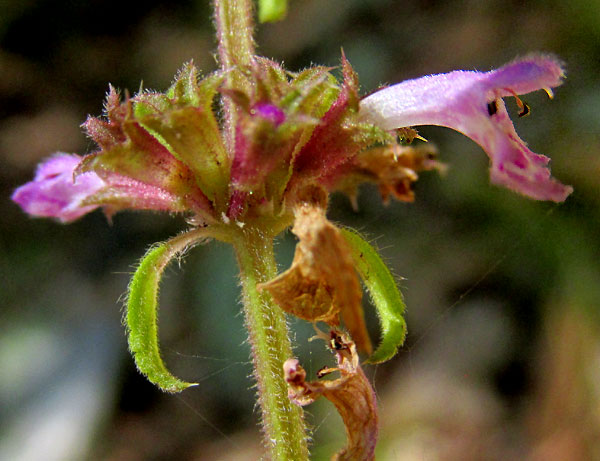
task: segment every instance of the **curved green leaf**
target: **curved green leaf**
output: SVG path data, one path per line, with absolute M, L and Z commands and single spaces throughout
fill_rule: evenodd
M 377 310 L 382 330 L 382 339 L 380 344 L 366 362 L 371 363 L 380 363 L 388 360 L 396 354 L 398 348 L 404 343 L 407 329 L 403 316 L 405 309 L 405 303 L 392 274 L 375 249 L 359 235 L 356 231 L 348 229 L 340 229 L 351 249 L 356 268 L 369 292 L 372 301 Z
M 158 343 L 157 313 L 159 285 L 162 273 L 170 261 L 179 253 L 201 240 L 205 236 L 198 229 L 178 236 L 149 250 L 143 258 L 128 287 L 127 312 L 125 319 L 128 332 L 128 339 L 129 347 L 139 371 L 148 378 L 151 382 L 167 392 L 179 392 L 195 384 L 182 381 L 171 374 L 166 368 L 161 358 Z

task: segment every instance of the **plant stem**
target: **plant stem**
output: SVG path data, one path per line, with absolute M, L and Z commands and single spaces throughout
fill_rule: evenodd
M 246 325 L 252 350 L 255 377 L 258 385 L 258 398 L 261 409 L 265 444 L 273 461 L 297 461 L 308 460 L 308 451 L 302 409 L 290 401 L 283 373 L 283 364 L 285 360 L 292 357 L 292 353 L 284 313 L 273 301 L 268 293 L 257 291 L 257 284 L 272 279 L 277 273 L 273 249 L 273 237 L 256 229 L 246 228 L 236 233 L 232 240 L 240 269 Z
M 261 410 L 265 445 L 273 461 L 298 461 L 309 460 L 302 410 L 290 401 L 283 372 L 283 364 L 292 354 L 284 313 L 273 301 L 268 292 L 259 292 L 256 285 L 276 277 L 277 271 L 273 249 L 273 233 L 265 233 L 258 229 L 248 226 L 242 229 L 232 228 L 229 236 L 236 252 L 242 285 L 245 319 L 251 346 L 255 377 L 258 389 L 258 400 Z M 253 18 L 253 0 L 213 0 L 221 69 L 226 72 L 226 88 L 250 95 L 254 85 L 248 74 L 248 68 L 252 66 L 254 59 Z M 225 94 L 222 100 L 224 115 L 224 135 L 230 155 L 235 152 L 235 139 L 238 115 L 236 103 Z
M 226 80 L 228 88 L 238 90 L 252 90 L 250 81 L 243 75 L 242 70 L 251 65 L 254 59 L 255 47 L 253 36 L 253 5 L 252 0 L 214 0 L 215 21 L 217 32 L 218 51 L 221 69 L 227 72 Z M 223 107 L 225 122 L 225 135 L 229 151 L 233 153 L 237 114 L 237 108 L 233 100 L 227 97 L 223 97 Z

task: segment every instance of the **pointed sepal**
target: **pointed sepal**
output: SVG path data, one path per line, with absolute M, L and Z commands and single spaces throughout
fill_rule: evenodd
M 320 118 L 334 101 L 339 90 L 335 80 L 327 68 L 315 68 L 296 74 L 287 74 L 279 64 L 264 58 L 256 58 L 252 66 L 239 70 L 251 84 L 252 91 L 246 92 L 222 89 L 224 96 L 235 101 L 238 108 L 238 122 L 236 129 L 235 145 L 231 176 L 235 189 L 244 192 L 252 191 L 255 210 L 257 204 L 270 202 L 279 204 L 293 171 L 293 160 L 304 144 L 308 141 Z
M 385 131 L 372 124 L 360 122 L 357 117 L 359 105 L 358 90 L 359 92 L 358 76 L 342 52 L 342 71 L 344 79 L 336 99 L 320 119 L 320 123 L 313 131 L 311 136 L 295 158 L 294 170 L 301 177 L 314 177 L 321 178 L 326 177 L 337 168 L 365 148 L 376 143 L 388 143 L 393 140 Z
M 135 113 L 141 125 L 149 131 L 171 155 L 188 167 L 193 174 L 198 187 L 213 203 L 218 210 L 224 211 L 228 195 L 230 161 L 220 133 L 219 125 L 213 112 L 213 101 L 224 78 L 221 73 L 215 73 L 199 81 L 196 68 L 190 63 L 181 70 L 172 86 L 165 95 L 156 93 L 146 93 L 134 97 Z
M 88 133 L 101 148 L 98 152 L 85 156 L 75 171 L 75 177 L 85 173 L 93 172 L 106 183 L 107 187 L 94 196 L 87 197 L 86 204 L 107 205 L 114 211 L 124 208 L 152 209 L 176 212 L 191 211 L 210 220 L 212 213 L 212 206 L 203 192 L 196 184 L 194 175 L 189 167 L 172 155 L 160 140 L 140 123 L 134 109 L 134 101 L 128 98 L 121 104 L 118 92 L 111 87 L 105 107 L 106 119 L 88 118 L 84 126 Z M 157 105 L 161 102 L 156 98 L 152 101 Z

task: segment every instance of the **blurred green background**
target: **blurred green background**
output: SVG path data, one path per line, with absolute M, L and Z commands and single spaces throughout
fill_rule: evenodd
M 551 156 L 553 175 L 576 190 L 564 204 L 537 203 L 488 184 L 487 158 L 475 142 L 444 128 L 424 127 L 419 133 L 437 145 L 448 174 L 424 173 L 417 184 L 415 204 L 393 203 L 384 208 L 374 188 L 362 188 L 356 213 L 343 195 L 333 197 L 329 218 L 358 228 L 375 241 L 401 282 L 408 307 L 409 336 L 405 347 L 391 363 L 367 368 L 380 398 L 381 438 L 377 453 L 380 460 L 600 460 L 600 105 L 600 1 L 486 1 L 292 0 L 287 21 L 258 27 L 259 53 L 283 61 L 289 70 L 299 70 L 311 64 L 339 65 L 341 46 L 359 74 L 363 92 L 419 75 L 461 69 L 487 70 L 533 51 L 551 52 L 565 60 L 568 78 L 552 102 L 541 92 L 524 97 L 533 109 L 530 117 L 515 120 L 517 130 L 534 151 Z M 161 293 L 160 330 L 163 356 L 174 373 L 201 384 L 178 396 L 164 395 L 138 375 L 126 348 L 121 303 L 132 269 L 149 245 L 173 235 L 186 226 L 182 218 L 148 213 L 119 213 L 110 225 L 98 211 L 69 226 L 28 218 L 8 199 L 15 187 L 31 179 L 36 163 L 55 151 L 89 153 L 95 148 L 78 127 L 89 114 L 100 114 L 108 83 L 135 93 L 142 81 L 145 88 L 165 89 L 182 63 L 191 59 L 205 72 L 215 69 L 213 29 L 208 1 L 98 1 L 6 0 L 0 4 L 0 296 L 0 460 L 254 460 L 260 457 L 260 438 L 233 255 L 229 248 L 214 242 L 194 250 L 180 267 L 169 268 Z M 326 459 L 344 444 L 343 426 L 332 406 L 325 400 L 307 408 L 314 434 L 316 460 Z M 301 361 L 311 373 L 331 361 L 320 342 L 306 342 L 312 331 L 303 322 L 292 321 Z M 277 245 L 282 269 L 293 255 L 294 237 L 286 234 Z M 368 306 L 372 337 L 377 338 L 377 322 Z

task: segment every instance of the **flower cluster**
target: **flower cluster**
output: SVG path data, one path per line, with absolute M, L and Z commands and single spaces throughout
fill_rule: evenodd
M 99 147 L 98 151 L 80 158 L 70 154 L 57 154 L 41 166 L 34 180 L 15 191 L 13 199 L 32 215 L 54 217 L 64 222 L 73 220 L 99 206 L 109 215 L 126 208 L 188 213 L 194 222 L 208 225 L 230 221 L 242 222 L 278 219 L 289 214 L 296 194 L 307 185 L 321 183 L 342 164 L 369 145 L 391 140 L 391 136 L 370 124 L 358 121 L 358 98 L 356 78 L 348 62 L 344 61 L 344 82 L 340 87 L 327 68 L 317 67 L 295 74 L 286 73 L 277 63 L 256 57 L 252 67 L 238 70 L 239 78 L 248 80 L 250 84 L 229 88 L 221 71 L 199 80 L 196 68 L 190 64 L 184 67 L 167 93 L 144 92 L 122 102 L 118 92 L 111 86 L 107 99 L 104 118 L 90 117 L 83 126 Z M 234 101 L 237 109 L 235 139 L 228 143 L 222 133 L 219 115 L 215 110 L 217 96 Z
M 460 71 L 424 77 L 387 87 L 360 100 L 357 76 L 347 60 L 342 56 L 343 81 L 339 84 L 328 67 L 315 67 L 292 74 L 271 60 L 253 56 L 250 65 L 219 71 L 201 79 L 192 63 L 185 66 L 165 93 L 147 92 L 124 98 L 111 86 L 102 118 L 89 117 L 83 126 L 99 150 L 86 156 L 58 153 L 40 165 L 34 179 L 16 190 L 11 198 L 30 214 L 70 222 L 101 206 L 107 217 L 123 209 L 149 209 L 185 214 L 193 229 L 148 252 L 130 284 L 127 319 L 130 345 L 140 371 L 167 391 L 179 391 L 191 385 L 171 376 L 161 361 L 156 336 L 156 300 L 161 272 L 175 255 L 208 236 L 234 244 L 255 235 L 273 237 L 290 226 L 299 239 L 291 269 L 267 280 L 254 277 L 248 296 L 268 296 L 287 312 L 314 323 L 323 322 L 329 324 L 341 378 L 326 382 L 308 382 L 297 360 L 289 359 L 283 368 L 293 401 L 304 406 L 322 394 L 336 405 L 346 424 L 349 442 L 339 459 L 372 459 L 377 433 L 377 418 L 373 391 L 359 366 L 356 347 L 370 355 L 369 362 L 388 360 L 403 342 L 407 331 L 402 317 L 404 304 L 390 273 L 372 247 L 354 232 L 337 227 L 325 218 L 329 192 L 347 192 L 354 204 L 359 183 L 376 183 L 384 199 L 414 200 L 412 187 L 420 171 L 442 168 L 432 147 L 409 144 L 418 136 L 412 126 L 441 125 L 460 131 L 478 143 L 491 159 L 491 181 L 537 200 L 564 201 L 572 189 L 551 178 L 547 157 L 532 152 L 516 133 L 502 99 L 515 96 L 523 115 L 530 110 L 517 96 L 541 89 L 551 95 L 564 76 L 561 64 L 553 57 L 539 55 L 523 58 L 491 72 Z M 359 275 L 369 291 L 382 325 L 382 340 L 374 352 L 363 320 Z M 219 103 L 233 109 L 223 120 Z M 337 332 L 342 321 L 350 336 Z M 238 251 L 240 265 L 248 258 Z
M 40 166 L 33 181 L 17 189 L 12 199 L 31 215 L 57 218 L 64 222 L 72 221 L 101 205 L 108 215 L 125 208 L 191 213 L 202 223 L 210 224 L 225 218 L 240 221 L 289 212 L 299 191 L 306 185 L 318 184 L 329 190 L 343 190 L 353 194 L 360 181 L 377 182 L 384 195 L 411 200 L 410 186 L 419 169 L 432 169 L 434 162 L 414 162 L 415 157 L 429 158 L 432 153 L 399 145 L 393 133 L 396 129 L 428 124 L 446 126 L 462 132 L 481 145 L 491 159 L 491 181 L 538 200 L 563 201 L 572 190 L 550 177 L 547 157 L 533 153 L 517 135 L 501 98 L 543 89 L 552 95 L 552 88 L 560 85 L 563 72 L 559 61 L 549 56 L 530 56 L 491 72 L 459 71 L 419 78 L 384 88 L 359 101 L 357 77 L 347 61 L 343 60 L 344 82 L 339 86 L 327 68 L 315 67 L 296 74 L 286 73 L 277 63 L 257 57 L 253 66 L 240 72 L 251 84 L 251 93 L 225 87 L 222 72 L 200 80 L 193 64 L 184 67 L 167 93 L 143 93 L 122 102 L 117 91 L 111 88 L 105 105 L 105 119 L 90 117 L 83 127 L 101 150 L 82 158 L 69 154 L 56 154 Z M 239 113 L 233 146 L 225 145 L 214 103 L 217 95 L 235 100 Z

